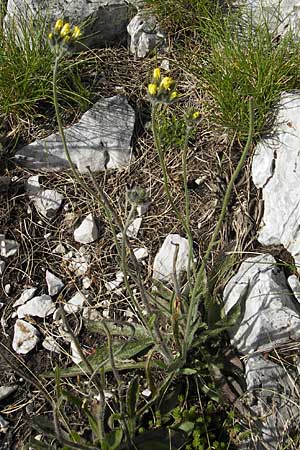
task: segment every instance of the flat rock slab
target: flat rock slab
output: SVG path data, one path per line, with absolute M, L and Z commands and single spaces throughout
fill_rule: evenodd
M 78 123 L 64 130 L 65 136 L 72 161 L 81 173 L 86 173 L 89 166 L 92 171 L 108 169 L 124 168 L 130 164 L 131 156 L 131 142 L 135 120 L 135 113 L 125 97 L 117 96 L 101 99 L 89 110 L 83 115 Z M 16 162 L 30 169 L 58 171 L 69 167 L 59 133 L 55 133 L 44 139 L 37 140 L 19 150 L 15 156 Z
M 292 94 L 283 93 L 280 101 L 273 135 L 269 138 L 263 140 L 256 146 L 252 164 L 252 177 L 256 187 L 261 188 L 264 202 L 264 211 L 261 228 L 257 239 L 264 245 L 283 245 L 294 257 L 296 265 L 300 266 L 300 140 L 300 94 Z
M 93 47 L 101 47 L 113 44 L 126 36 L 126 27 L 132 15 L 132 8 L 127 1 L 123 0 L 54 0 L 50 2 L 47 0 L 8 0 L 7 9 L 6 24 L 11 17 L 16 21 L 20 20 L 20 34 L 22 29 L 24 17 L 29 20 L 35 17 L 39 18 L 41 17 L 46 19 L 48 26 L 48 31 L 59 17 L 69 21 L 73 25 L 81 25 L 83 30 L 83 35 L 82 40 L 86 46 Z
M 238 272 L 227 284 L 224 291 L 224 308 L 226 315 L 239 301 L 241 306 L 241 316 L 230 331 L 231 343 L 240 353 L 249 354 L 258 351 L 267 351 L 292 340 L 300 340 L 300 306 L 287 283 L 283 272 L 279 269 L 273 256 L 267 254 L 248 258 L 242 263 Z

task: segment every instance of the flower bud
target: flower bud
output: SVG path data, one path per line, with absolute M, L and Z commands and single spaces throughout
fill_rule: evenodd
M 155 96 L 157 93 L 157 85 L 153 83 L 152 83 L 148 85 L 148 92 L 151 96 Z
M 72 32 L 72 37 L 74 40 L 78 39 L 81 35 L 82 34 L 79 26 L 74 26 L 73 33 Z
M 192 116 L 192 120 L 193 118 L 195 120 L 199 118 L 200 114 L 200 112 L 199 111 L 195 111 Z
M 59 33 L 63 27 L 64 24 L 63 19 L 62 20 L 61 18 L 57 20 L 54 27 L 54 31 L 55 33 Z
M 175 91 L 173 91 L 170 96 L 169 99 L 171 101 L 172 101 L 178 98 L 178 93 Z
M 159 68 L 155 68 L 153 71 L 153 79 L 157 81 L 158 80 L 160 79 L 161 73 Z
M 63 38 L 68 35 L 70 34 L 71 30 L 70 25 L 69 23 L 65 23 L 60 32 L 60 36 Z
M 174 84 L 174 80 L 170 77 L 164 77 L 161 82 L 160 85 L 160 87 L 166 90 L 170 90 L 171 88 Z

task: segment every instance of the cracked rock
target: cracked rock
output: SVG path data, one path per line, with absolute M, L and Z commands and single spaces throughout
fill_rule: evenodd
M 104 98 L 95 103 L 91 109 L 84 113 L 78 122 L 65 130 L 65 135 L 71 158 L 74 164 L 81 173 L 87 173 L 89 168 L 94 171 L 125 168 L 130 164 L 132 151 L 131 142 L 135 121 L 135 113 L 125 97 L 117 95 L 109 98 Z M 62 170 L 69 167 L 59 133 L 55 133 L 43 139 L 35 141 L 19 150 L 15 157 L 18 163 L 31 169 L 48 170 Z
M 261 226 L 258 237 L 259 242 L 264 245 L 283 245 L 294 257 L 296 265 L 300 268 L 300 185 L 299 181 L 300 177 L 300 93 L 283 93 L 278 106 L 278 111 L 272 136 L 264 139 L 258 144 L 255 150 L 252 166 L 252 177 L 255 184 L 258 188 L 262 188 L 262 196 L 264 203 L 264 211 Z
M 292 339 L 296 341 L 300 339 L 300 306 L 287 284 L 284 274 L 277 265 L 273 256 L 266 254 L 248 258 L 242 263 L 238 272 L 227 284 L 224 291 L 224 311 L 226 315 L 239 301 L 241 308 L 241 317 L 237 319 L 236 324 L 230 331 L 231 343 L 243 354 L 249 354 L 258 351 L 266 351 L 288 342 Z
M 166 37 L 160 28 L 155 17 L 147 12 L 141 11 L 131 20 L 127 27 L 128 34 L 130 35 L 130 52 L 139 58 L 143 58 L 150 54 L 154 50 L 162 53 L 167 51 Z

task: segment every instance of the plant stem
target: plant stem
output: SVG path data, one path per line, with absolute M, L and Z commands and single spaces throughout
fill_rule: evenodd
M 208 259 L 209 259 L 212 249 L 215 244 L 223 223 L 226 213 L 234 183 L 242 168 L 251 145 L 253 137 L 254 129 L 253 98 L 249 98 L 249 125 L 248 138 L 239 161 L 227 187 L 223 201 L 222 208 L 215 228 L 199 269 L 196 276 L 195 284 L 192 291 L 190 303 L 188 310 L 184 340 L 183 339 L 182 351 L 183 359 L 186 360 L 188 349 L 192 342 L 195 331 L 193 325 L 198 313 L 198 308 L 201 296 L 200 296 L 199 291 L 205 271 Z

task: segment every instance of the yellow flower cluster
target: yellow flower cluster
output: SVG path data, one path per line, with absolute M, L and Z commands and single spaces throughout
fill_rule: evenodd
M 148 86 L 148 94 L 151 100 L 151 101 L 155 102 L 168 104 L 171 103 L 178 98 L 178 94 L 175 89 L 175 84 L 174 80 L 170 77 L 162 77 L 161 72 L 159 68 L 155 68 L 153 71 L 151 83 Z
M 49 33 L 48 37 L 51 44 L 54 45 L 69 45 L 74 43 L 82 34 L 79 26 L 74 26 L 72 30 L 69 22 L 65 22 L 61 18 L 56 21 L 54 26 L 53 31 Z

